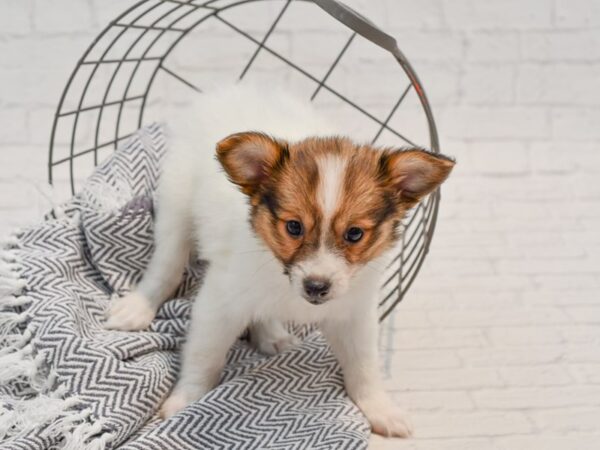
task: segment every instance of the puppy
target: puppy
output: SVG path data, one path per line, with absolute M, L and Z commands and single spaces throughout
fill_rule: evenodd
M 217 384 L 227 352 L 237 337 L 249 326 L 252 342 L 262 351 L 270 354 L 290 348 L 296 342 L 282 324 L 286 322 L 318 324 L 342 367 L 347 392 L 369 420 L 374 432 L 389 436 L 409 436 L 412 430 L 405 415 L 393 404 L 383 390 L 378 369 L 377 328 L 377 300 L 381 269 L 391 257 L 391 250 L 400 237 L 400 224 L 407 211 L 446 179 L 455 164 L 449 158 L 417 149 L 383 149 L 356 143 L 344 136 L 307 104 L 280 92 L 265 93 L 253 88 L 235 86 L 199 96 L 194 112 L 175 122 L 173 129 L 173 147 L 165 162 L 158 189 L 155 235 L 156 248 L 145 274 L 134 292 L 119 300 L 109 312 L 106 328 L 124 330 L 143 330 L 152 321 L 159 307 L 175 291 L 191 252 L 196 251 L 210 262 L 206 277 L 194 303 L 188 337 L 182 351 L 182 366 L 179 380 L 160 412 L 167 418 L 204 395 Z

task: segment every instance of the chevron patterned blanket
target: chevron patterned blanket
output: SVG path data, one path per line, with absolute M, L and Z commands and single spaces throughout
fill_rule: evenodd
M 320 333 L 301 329 L 302 345 L 271 358 L 258 354 L 242 339 L 231 348 L 220 385 L 194 405 L 165 421 L 158 420 L 156 411 L 174 383 L 178 369 L 178 351 L 185 334 L 192 292 L 200 287 L 205 264 L 198 260 L 190 263 L 176 297 L 166 303 L 148 331 L 134 333 L 104 330 L 102 320 L 112 298 L 128 290 L 139 277 L 152 251 L 152 195 L 157 182 L 161 160 L 167 150 L 166 140 L 161 125 L 151 125 L 134 134 L 127 143 L 97 168 L 80 193 L 37 226 L 20 231 L 3 243 L 0 259 L 0 448 L 5 449 L 177 449 L 361 449 L 367 446 L 369 430 L 367 422 L 345 394 L 340 371 Z

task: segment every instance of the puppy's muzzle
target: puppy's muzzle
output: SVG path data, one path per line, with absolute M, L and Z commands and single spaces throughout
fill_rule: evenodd
M 308 277 L 303 280 L 303 296 L 310 304 L 318 305 L 323 303 L 330 299 L 331 281 L 323 278 L 315 277 Z

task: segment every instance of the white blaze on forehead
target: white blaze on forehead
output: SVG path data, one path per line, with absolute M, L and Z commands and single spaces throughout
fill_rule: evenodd
M 346 161 L 338 156 L 328 155 L 318 160 L 319 178 L 319 185 L 317 195 L 317 199 L 323 213 L 323 232 L 328 229 L 331 218 L 335 212 L 342 197 L 346 166 Z
M 298 264 L 299 277 L 316 276 L 329 280 L 332 284 L 331 295 L 335 296 L 341 292 L 345 292 L 350 274 L 348 264 L 344 257 L 338 254 L 333 248 L 323 245 L 326 237 L 330 232 L 331 221 L 343 198 L 347 163 L 345 159 L 336 155 L 326 155 L 317 161 L 319 176 L 319 184 L 317 190 L 316 200 L 323 214 L 323 219 L 321 225 L 321 244 L 311 256 Z

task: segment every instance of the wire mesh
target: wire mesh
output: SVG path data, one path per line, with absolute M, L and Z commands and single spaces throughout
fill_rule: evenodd
M 299 0 L 141 0 L 110 23 L 92 43 L 78 62 L 61 96 L 56 112 L 50 140 L 48 171 L 50 184 L 65 184 L 70 194 L 75 193 L 79 183 L 97 164 L 150 118 L 149 109 L 154 104 L 164 116 L 165 108 L 159 97 L 162 91 L 169 103 L 176 96 L 170 82 L 200 94 L 204 80 L 191 79 L 191 75 L 201 75 L 212 69 L 218 78 L 224 75 L 210 60 L 210 52 L 200 46 L 197 53 L 206 59 L 201 68 L 177 59 L 176 51 L 187 39 L 196 45 L 204 39 L 222 61 L 226 43 L 246 48 L 244 55 L 231 50 L 231 65 L 240 67 L 233 75 L 241 80 L 257 72 L 263 76 L 282 73 L 288 83 L 304 86 L 307 100 L 337 116 L 343 111 L 351 130 L 364 130 L 364 137 L 376 144 L 425 147 L 437 153 L 439 148 L 435 123 L 424 91 L 410 64 L 398 49 L 390 55 L 363 38 L 366 34 L 357 28 L 351 30 L 319 9 L 318 1 Z M 435 226 L 440 196 L 438 191 L 422 201 L 405 221 L 403 237 L 393 261 L 386 269 L 380 297 L 380 320 L 384 319 L 403 298 L 414 280 L 427 254 Z M 311 47 L 310 37 L 321 34 L 321 29 L 305 33 L 295 20 L 285 20 L 295 9 L 301 12 L 300 20 L 320 20 L 325 16 L 329 17 L 328 25 L 336 30 Z M 356 84 L 362 82 L 351 77 L 370 69 L 389 77 L 381 83 L 374 83 L 367 88 L 355 89 Z M 296 61 L 290 47 L 307 42 L 309 46 L 306 61 Z M 407 134 L 418 128 L 412 121 L 418 113 L 424 121 L 424 135 L 417 139 Z M 267 4 L 263 20 L 257 20 L 257 4 Z M 327 45 L 332 48 L 331 56 L 318 56 Z M 395 67 L 387 73 L 382 67 L 391 61 Z M 372 91 L 365 99 L 355 92 Z M 358 46 L 364 56 L 351 54 Z M 380 103 L 366 105 L 374 98 L 380 98 Z M 204 26 L 205 34 L 195 35 Z M 163 90 L 156 86 L 160 77 Z M 224 30 L 233 35 L 237 41 L 225 34 Z

